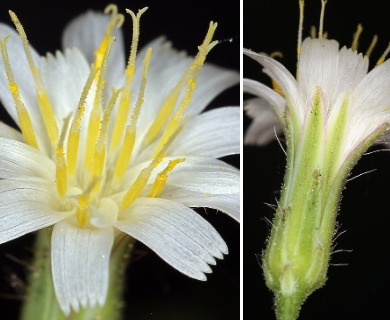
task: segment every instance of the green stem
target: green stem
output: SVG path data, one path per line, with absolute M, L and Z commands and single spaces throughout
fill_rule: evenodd
M 131 258 L 131 254 L 135 240 L 128 236 L 124 237 L 119 236 L 115 241 L 111 255 L 110 264 L 110 279 L 106 302 L 104 306 L 97 306 L 93 308 L 82 308 L 78 313 L 72 312 L 67 318 L 63 313 L 59 306 L 55 295 L 51 272 L 50 248 L 51 246 L 51 230 L 45 229 L 38 232 L 34 249 L 35 256 L 28 279 L 28 286 L 20 318 L 22 320 L 83 320 L 93 320 L 104 319 L 121 320 L 123 307 L 122 296 L 124 288 L 125 278 L 125 270 Z

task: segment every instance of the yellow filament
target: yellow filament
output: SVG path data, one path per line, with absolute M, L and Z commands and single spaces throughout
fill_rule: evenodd
M 352 49 L 357 51 L 358 50 L 359 40 L 361 34 L 363 30 L 363 28 L 361 24 L 358 24 L 357 29 L 353 36 L 353 39 L 351 47 Z
M 98 140 L 96 144 L 93 162 L 93 171 L 92 173 L 94 177 L 101 177 L 103 171 L 106 155 L 106 148 L 107 132 L 111 113 L 119 94 L 120 90 L 113 90 L 113 93 L 109 102 L 105 110 L 103 118 L 101 125 L 100 132 Z
M 160 140 L 159 145 L 154 154 L 158 153 L 158 149 L 163 145 L 164 145 L 170 134 L 177 129 L 177 125 L 174 123 L 178 120 L 177 116 L 181 117 L 181 115 L 191 99 L 193 91 L 195 88 L 197 79 L 208 53 L 218 42 L 216 41 L 211 42 L 213 36 L 217 27 L 217 23 L 211 22 L 207 33 L 202 45 L 198 47 L 199 50 L 192 63 L 178 83 L 168 96 L 154 122 L 145 137 L 145 143 L 147 144 L 153 141 L 157 136 L 165 125 L 175 106 L 181 90 L 184 84 L 188 81 L 187 92 L 185 99 L 184 97 L 184 102 L 180 107 L 177 115 L 172 118 L 169 131 L 171 133 L 164 132 L 164 138 Z
M 375 34 L 367 50 L 365 55 L 369 58 L 376 45 L 378 40 L 378 36 L 376 35 Z
M 323 38 L 323 31 L 324 19 L 325 9 L 327 2 L 327 0 L 321 0 L 321 7 L 320 20 L 319 29 L 318 38 Z
M 132 88 L 135 69 L 135 63 L 139 39 L 140 21 L 142 15 L 148 8 L 143 8 L 135 15 L 131 10 L 125 10 L 130 14 L 132 18 L 133 24 L 133 30 L 132 41 L 128 63 L 125 74 L 126 74 L 126 80 L 118 108 L 118 111 L 113 131 L 111 138 L 110 147 L 111 150 L 116 150 L 118 147 L 122 139 L 124 130 L 127 120 L 131 102 Z
M 58 144 L 56 148 L 56 180 L 57 190 L 61 198 L 62 197 L 63 197 L 67 191 L 67 171 L 64 150 L 64 142 L 67 130 L 70 117 L 67 117 L 64 121 L 63 127 L 62 130 Z
M 28 113 L 21 99 L 18 86 L 14 79 L 9 60 L 8 53 L 6 46 L 6 42 L 9 37 L 10 36 L 6 36 L 0 43 L 2 56 L 7 77 L 8 81 L 8 86 L 12 96 L 17 112 L 20 127 L 23 135 L 27 144 L 35 148 L 38 148 L 38 145 L 34 130 Z
M 177 158 L 179 159 L 171 160 L 165 169 L 158 174 L 154 183 L 150 191 L 148 196 L 151 197 L 158 197 L 162 191 L 166 183 L 167 177 L 168 177 L 168 173 L 174 169 L 176 165 L 187 160 L 184 158 Z
M 377 65 L 379 65 L 383 63 L 386 59 L 386 58 L 390 51 L 390 42 L 387 48 L 380 58 L 378 60 L 376 64 Z
M 78 106 L 73 119 L 69 133 L 67 145 L 67 166 L 69 175 L 74 175 L 76 172 L 76 167 L 78 152 L 81 125 L 81 121 L 85 111 L 85 102 L 89 91 L 91 87 L 97 71 L 94 65 L 92 65 L 90 73 L 85 84 L 79 101 Z
M 298 58 L 299 58 L 301 50 L 302 42 L 303 27 L 304 15 L 304 0 L 299 0 L 299 18 L 298 37 L 297 54 Z
M 49 99 L 48 95 L 44 86 L 40 75 L 39 70 L 36 66 L 32 57 L 31 51 L 25 31 L 19 20 L 14 12 L 10 11 L 9 12 L 12 20 L 19 34 L 23 44 L 25 52 L 31 72 L 35 82 L 37 92 L 38 102 L 40 110 L 45 126 L 48 136 L 50 141 L 53 146 L 57 144 L 58 136 L 58 129 L 57 124 L 51 103 Z
M 122 178 L 125 172 L 130 160 L 133 149 L 136 136 L 137 122 L 144 100 L 144 95 L 147 81 L 148 73 L 152 51 L 150 47 L 145 55 L 144 62 L 144 66 L 142 78 L 137 101 L 135 106 L 132 111 L 130 125 L 127 127 L 124 140 L 120 151 L 118 157 L 114 171 L 114 177 L 117 179 Z

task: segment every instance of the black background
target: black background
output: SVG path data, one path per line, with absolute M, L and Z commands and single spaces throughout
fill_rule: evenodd
M 239 225 L 232 219 L 221 213 L 216 214 L 211 210 L 199 210 L 200 214 L 213 224 L 228 244 L 230 254 L 222 261 L 218 261 L 206 283 L 190 279 L 173 269 L 145 246 L 138 244 L 134 253 L 135 259 L 128 269 L 125 319 L 139 320 L 152 319 L 234 320 L 239 318 L 239 283 L 240 279 L 239 260 Z M 205 34 L 210 20 L 217 21 L 219 25 L 215 37 L 220 40 L 233 38 L 232 42 L 224 41 L 215 48 L 208 57 L 208 61 L 239 71 L 240 54 L 239 49 L 239 2 L 231 0 L 227 1 L 216 1 L 202 0 L 194 2 L 180 1 L 115 1 L 122 13 L 126 7 L 134 11 L 149 5 L 149 10 L 142 16 L 140 46 L 156 37 L 164 34 L 173 42 L 174 46 L 194 55 Z M 60 47 L 62 30 L 68 21 L 89 8 L 103 10 L 109 1 L 19 1 L 3 1 L 0 10 L 0 21 L 11 24 L 7 9 L 15 11 L 25 28 L 31 44 L 42 54 L 48 51 L 53 52 Z M 20 298 L 23 294 L 26 267 L 31 257 L 31 245 L 33 241 L 33 235 L 28 235 L 0 246 L 0 319 L 17 319 L 20 306 Z M 212 103 L 213 106 L 239 105 L 239 91 L 237 86 L 223 94 Z M 127 14 L 124 29 L 128 45 L 131 38 L 131 23 Z M 239 166 L 238 155 L 227 159 L 232 165 Z M 1 117 L 3 121 L 10 122 L 9 118 L 2 109 Z
M 368 170 L 377 169 L 373 172 L 348 183 L 344 191 L 338 218 L 340 226 L 338 233 L 346 232 L 338 237 L 336 249 L 353 249 L 353 253 L 338 253 L 333 255 L 331 263 L 336 264 L 348 263 L 348 266 L 330 266 L 326 285 L 311 295 L 303 306 L 300 319 L 389 319 L 388 313 L 390 281 L 389 201 L 390 193 L 390 155 L 387 151 L 364 156 L 353 170 L 351 177 Z M 285 157 L 277 143 L 274 142 L 265 147 L 244 147 L 244 311 L 245 319 L 275 319 L 272 307 L 272 294 L 265 286 L 261 269 L 256 258 L 256 254 L 261 254 L 269 229 L 263 217 L 272 219 L 273 211 L 265 203 L 276 204 L 285 169 Z M 244 46 L 253 50 L 266 52 L 281 51 L 285 54 L 282 63 L 293 73 L 296 65 L 296 44 L 298 24 L 298 0 L 284 0 L 264 1 L 244 0 Z M 372 56 L 375 62 L 385 49 L 390 39 L 388 12 L 382 6 L 385 2 L 377 0 L 368 1 L 338 0 L 329 0 L 325 17 L 325 30 L 343 45 L 350 45 L 358 22 L 362 23 L 365 29 L 361 37 L 361 50 L 365 51 L 375 33 L 379 35 L 379 42 Z M 320 0 L 306 1 L 304 35 L 308 36 L 311 25 L 318 25 L 321 4 Z M 270 84 L 269 79 L 262 74 L 260 65 L 244 57 L 244 76 Z M 369 151 L 383 149 L 379 144 Z M 249 121 L 245 117 L 243 126 L 248 127 Z

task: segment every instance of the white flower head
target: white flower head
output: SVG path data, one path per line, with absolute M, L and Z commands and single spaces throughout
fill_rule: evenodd
M 212 22 L 197 55 L 191 58 L 174 50 L 165 39 L 159 38 L 137 53 L 141 16 L 146 8 L 135 14 L 128 10 L 133 22 L 133 37 L 127 67 L 125 61 L 123 39 L 120 29 L 124 19 L 115 6 L 110 4 L 105 11 L 112 16 L 89 12 L 73 20 L 63 34 L 64 51 L 41 58 L 28 43 L 23 27 L 14 13 L 10 13 L 18 32 L 0 23 L 1 52 L 0 75 L 0 99 L 21 130 L 22 134 L 1 123 L 0 130 L 0 244 L 53 224 L 51 256 L 55 291 L 60 305 L 65 314 L 83 307 L 104 304 L 108 286 L 110 252 L 117 233 L 126 233 L 145 244 L 176 269 L 192 278 L 206 280 L 205 273 L 212 272 L 209 266 L 228 253 L 226 244 L 214 228 L 189 207 L 208 207 L 220 210 L 239 220 L 239 171 L 216 158 L 239 153 L 239 107 L 225 107 L 202 113 L 210 101 L 222 91 L 238 82 L 238 74 L 204 63 L 207 55 L 217 42 L 212 40 L 216 25 Z
M 244 53 L 258 62 L 264 67 L 264 72 L 272 78 L 274 90 L 254 80 L 244 79 L 244 91 L 253 94 L 258 98 L 246 101 L 247 115 L 254 119 L 246 134 L 245 143 L 250 144 L 265 144 L 274 138 L 276 134 L 284 130 L 285 133 L 293 127 L 297 136 L 304 135 L 313 105 L 318 97 L 322 107 L 323 116 L 321 125 L 324 132 L 323 144 L 325 145 L 331 141 L 334 130 L 343 131 L 340 152 L 336 157 L 336 167 L 340 167 L 349 158 L 371 137 L 379 132 L 383 132 L 389 124 L 390 116 L 390 60 L 385 61 L 388 49 L 379 60 L 374 68 L 369 72 L 369 56 L 373 48 L 371 46 L 365 55 L 357 52 L 358 46 L 358 39 L 361 32 L 361 26 L 356 34 L 351 48 L 343 47 L 340 50 L 338 41 L 328 39 L 322 29 L 324 12 L 326 1 L 322 0 L 323 6 L 318 37 L 313 33 L 311 38 L 307 38 L 302 42 L 303 16 L 303 0 L 300 0 L 301 14 L 298 43 L 298 50 L 297 73 L 296 78 L 280 63 L 269 56 L 244 49 Z

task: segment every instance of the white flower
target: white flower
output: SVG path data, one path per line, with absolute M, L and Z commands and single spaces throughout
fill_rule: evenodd
M 244 49 L 244 53 L 261 64 L 266 74 L 272 78 L 274 90 L 254 80 L 244 79 L 244 91 L 257 96 L 247 102 L 248 115 L 254 119 L 246 137 L 247 143 L 263 144 L 269 142 L 275 134 L 283 130 L 287 147 L 286 151 L 287 161 L 285 179 L 277 206 L 267 246 L 262 257 L 262 268 L 268 287 L 275 293 L 275 311 L 278 319 L 297 319 L 301 306 L 311 293 L 325 284 L 331 254 L 340 197 L 349 173 L 360 157 L 390 125 L 390 61 L 384 61 L 389 49 L 385 52 L 372 71 L 368 72 L 369 58 L 357 52 L 359 31 L 355 36 L 352 48 L 339 48 L 338 41 L 326 39 L 323 33 L 323 20 L 326 0 L 322 0 L 322 6 L 318 38 L 314 35 L 302 41 L 304 0 L 300 0 L 300 22 L 298 36 L 298 57 L 296 78 L 280 63 L 268 56 Z
M 116 27 L 122 25 L 123 17 L 112 4 L 106 10 L 111 13 L 111 18 L 99 13 L 90 12 L 70 22 L 63 35 L 64 52 L 40 57 L 27 43 L 27 39 L 16 16 L 10 13 L 21 37 L 10 27 L 0 23 L 0 37 L 2 41 L 2 58 L 0 65 L 0 97 L 4 106 L 21 129 L 22 134 L 2 123 L 0 127 L 0 244 L 9 241 L 30 232 L 54 225 L 52 236 L 52 271 L 56 295 L 64 314 L 82 307 L 104 304 L 108 285 L 108 265 L 112 246 L 116 235 L 124 232 L 147 245 L 173 267 L 192 278 L 206 280 L 204 273 L 212 272 L 208 264 L 214 264 L 228 252 L 226 244 L 213 227 L 189 207 L 207 207 L 219 209 L 239 221 L 239 171 L 216 158 L 239 153 L 239 107 L 225 107 L 202 113 L 205 107 L 222 91 L 238 82 L 238 74 L 207 64 L 201 69 L 207 54 L 216 43 L 211 41 L 216 26 L 213 22 L 197 56 L 192 59 L 174 50 L 165 39 L 159 38 L 140 51 L 136 58 L 140 17 L 144 10 L 135 15 L 129 11 L 133 19 L 133 41 L 128 65 L 126 69 L 122 34 Z
M 369 59 L 353 50 L 345 47 L 339 49 L 339 44 L 335 40 L 306 38 L 303 42 L 297 65 L 297 81 L 284 66 L 274 59 L 248 50 L 244 50 L 245 54 L 259 62 L 264 67 L 266 72 L 279 87 L 277 92 L 256 81 L 244 79 L 244 90 L 257 96 L 262 99 L 250 100 L 247 106 L 248 115 L 256 119 L 247 132 L 247 143 L 265 144 L 274 137 L 274 124 L 278 133 L 281 127 L 286 127 L 285 116 L 295 118 L 303 133 L 305 127 L 305 122 L 311 110 L 313 100 L 319 89 L 324 108 L 324 127 L 328 133 L 333 130 L 340 113 L 346 112 L 347 121 L 340 154 L 338 158 L 339 167 L 347 157 L 369 137 L 379 130 L 383 130 L 383 126 L 389 122 L 390 112 L 390 90 L 385 88 L 390 88 L 390 60 L 380 64 L 368 73 Z

